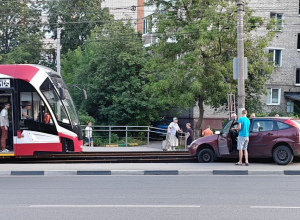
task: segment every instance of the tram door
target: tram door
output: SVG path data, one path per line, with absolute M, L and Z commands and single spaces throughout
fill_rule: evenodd
M 0 112 L 4 108 L 6 103 L 9 103 L 11 106 L 8 112 L 9 123 L 8 132 L 6 143 L 6 149 L 10 151 L 8 152 L 0 152 L 0 154 L 9 154 L 13 153 L 14 150 L 13 135 L 14 137 L 13 133 L 14 129 L 13 128 L 14 125 L 13 120 L 13 109 L 12 94 L 8 94 L 4 93 L 7 91 L 0 91 Z M 2 116 L 0 114 L 0 120 L 2 120 Z M 2 133 L 0 129 L 1 137 L 2 139 Z

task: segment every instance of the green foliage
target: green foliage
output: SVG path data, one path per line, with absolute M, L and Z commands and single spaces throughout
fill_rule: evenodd
M 122 125 L 146 125 L 156 117 L 159 110 L 157 107 L 156 101 L 148 97 L 145 91 L 148 80 L 141 75 L 141 70 L 146 62 L 146 53 L 143 47 L 141 36 L 135 32 L 131 23 L 124 23 L 120 21 L 104 25 L 95 29 L 85 43 L 80 47 L 73 51 L 69 51 L 63 58 L 62 65 L 63 78 L 70 84 L 76 84 L 87 90 L 88 95 L 88 99 L 83 102 L 79 91 L 72 90 L 72 94 L 79 109 L 85 110 L 91 116 L 96 119 L 97 124 Z M 130 38 L 123 37 L 123 35 Z
M 17 63 L 39 63 L 41 59 L 42 49 L 42 44 L 40 41 L 43 36 L 40 14 L 42 9 L 38 2 L 31 3 L 30 5 L 25 3 L 22 1 L 0 1 L 0 45 L 1 43 L 0 52 L 0 63 L 10 64 Z
M 152 54 L 145 68 L 145 73 L 151 83 L 148 87 L 150 97 L 159 99 L 162 104 L 170 106 L 177 106 L 183 108 L 191 107 L 197 101 L 200 109 L 200 119 L 202 119 L 204 111 L 203 104 L 211 106 L 215 108 L 219 107 L 226 103 L 228 93 L 236 93 L 237 87 L 237 83 L 233 78 L 232 74 L 233 70 L 232 63 L 233 58 L 237 56 L 236 47 L 237 43 L 236 22 L 236 6 L 229 1 L 225 0 L 195 1 L 184 0 L 180 1 L 156 0 L 149 0 L 147 4 L 154 4 L 158 6 L 157 12 L 152 15 L 152 25 L 157 26 L 157 32 L 158 42 L 151 47 L 149 51 Z M 272 72 L 273 67 L 269 62 L 264 49 L 272 38 L 273 34 L 267 34 L 266 36 L 254 38 L 250 33 L 263 25 L 263 18 L 252 16 L 252 12 L 248 8 L 244 17 L 245 27 L 245 56 L 248 57 L 248 70 L 249 80 L 246 80 L 246 85 L 247 99 L 258 107 L 259 103 L 255 100 L 264 92 L 264 83 Z M 199 120 L 196 126 L 197 131 L 200 128 L 201 120 Z
M 89 123 L 87 122 L 92 122 L 92 124 L 95 124 L 95 120 L 94 118 L 90 116 L 85 113 L 83 113 L 79 112 L 79 116 L 80 122 L 82 125 L 86 125 Z
M 112 19 L 112 15 L 110 15 L 107 8 L 102 9 L 101 4 L 102 0 L 61 0 L 56 1 L 49 1 L 46 7 L 48 11 L 49 17 L 49 31 L 54 33 L 55 40 L 57 36 L 57 26 L 58 18 L 60 15 L 61 21 L 61 27 L 63 27 L 61 34 L 62 54 L 67 53 L 69 49 L 74 50 L 85 42 L 93 29 L 98 26 L 100 26 Z

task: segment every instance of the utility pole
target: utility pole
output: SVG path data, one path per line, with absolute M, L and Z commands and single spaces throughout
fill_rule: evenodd
M 238 67 L 238 117 L 241 117 L 242 113 L 242 112 L 245 108 L 245 86 L 244 61 L 244 26 L 243 22 L 244 8 L 244 0 L 237 0 L 237 47 Z
M 57 35 L 57 57 L 56 55 L 57 59 L 57 72 L 60 76 L 61 74 L 61 52 L 60 54 L 61 46 L 60 42 L 61 36 L 61 28 L 60 26 L 61 20 L 60 16 L 58 16 L 58 20 Z

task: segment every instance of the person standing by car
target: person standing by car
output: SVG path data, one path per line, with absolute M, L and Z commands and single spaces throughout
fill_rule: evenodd
M 89 146 L 94 147 L 93 143 L 92 132 L 93 128 L 92 130 L 92 122 L 88 122 L 88 125 L 85 129 L 85 146 Z
M 250 119 L 254 119 L 256 117 L 255 113 L 253 113 L 250 115 Z
M 2 109 L 1 114 L 1 129 L 2 133 L 1 138 L 1 148 L 2 152 L 8 152 L 10 151 L 6 149 L 6 142 L 8 134 L 9 121 L 8 116 L 8 109 L 10 108 L 10 104 L 9 103 L 5 103 L 5 107 Z
M 208 136 L 213 135 L 213 133 L 211 129 L 210 130 L 210 125 L 207 125 L 206 129 L 202 132 L 202 136 L 204 137 Z
M 176 136 L 176 132 L 178 132 L 182 130 L 179 127 L 178 122 L 178 118 L 176 117 L 174 117 L 173 120 L 168 127 L 168 132 L 170 135 L 170 140 L 171 150 L 175 150 L 175 147 L 179 146 L 178 145 L 178 138 Z
M 237 148 L 239 151 L 239 161 L 235 164 L 238 165 L 242 165 L 243 153 L 244 152 L 246 166 L 250 165 L 249 164 L 248 157 L 248 153 L 247 149 L 249 141 L 249 135 L 250 121 L 247 117 L 247 110 L 243 110 L 242 113 L 242 117 L 239 118 L 237 122 L 238 122 L 238 128 L 239 132 L 238 139 Z
M 191 129 L 191 125 L 192 124 L 188 123 L 186 125 L 187 130 L 186 131 L 186 139 L 187 137 L 186 141 L 187 147 L 187 149 L 192 142 L 193 140 L 193 130 Z

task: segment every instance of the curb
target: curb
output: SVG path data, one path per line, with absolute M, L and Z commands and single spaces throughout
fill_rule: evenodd
M 49 170 L 41 171 L 37 170 L 27 171 L 9 171 L 3 170 L 5 171 L 0 171 L 0 176 L 97 176 L 102 175 L 106 176 L 110 175 L 114 176 L 121 175 L 125 176 L 128 175 L 146 175 L 150 176 L 157 175 L 169 175 L 192 176 L 214 176 L 223 175 L 227 176 L 238 175 L 260 176 L 262 175 L 266 176 L 275 175 L 300 175 L 300 170 L 286 170 L 280 171 L 258 170 Z

